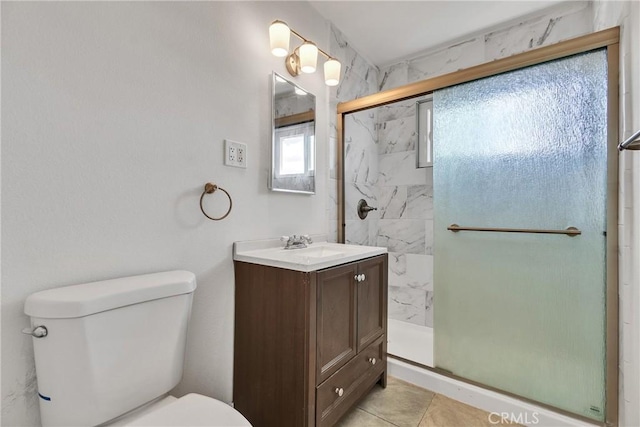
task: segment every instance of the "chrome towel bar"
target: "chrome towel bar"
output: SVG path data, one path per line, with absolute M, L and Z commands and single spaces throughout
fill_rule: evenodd
M 467 231 L 494 232 L 526 233 L 545 234 L 563 234 L 572 237 L 582 234 L 580 230 L 574 227 L 569 227 L 564 230 L 542 229 L 528 229 L 506 228 L 498 228 L 476 227 L 463 227 L 456 224 L 452 224 L 446 228 L 452 232 Z

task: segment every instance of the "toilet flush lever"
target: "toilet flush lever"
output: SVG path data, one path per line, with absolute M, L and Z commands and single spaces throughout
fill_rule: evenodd
M 44 326 L 38 326 L 34 328 L 26 328 L 22 330 L 22 334 L 30 335 L 35 338 L 42 338 L 47 336 L 48 335 L 48 331 L 46 327 Z

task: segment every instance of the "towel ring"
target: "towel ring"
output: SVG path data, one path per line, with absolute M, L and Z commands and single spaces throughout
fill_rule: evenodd
M 221 220 L 227 217 L 231 211 L 233 204 L 232 199 L 229 193 L 223 188 L 211 183 L 206 183 L 202 194 L 200 198 L 200 208 L 202 212 L 208 219 L 216 221 Z M 220 190 L 224 192 L 227 196 L 229 200 L 229 208 L 227 212 L 223 216 L 216 218 L 209 216 L 205 211 L 203 207 L 203 199 L 206 194 L 210 194 L 215 192 L 216 190 Z

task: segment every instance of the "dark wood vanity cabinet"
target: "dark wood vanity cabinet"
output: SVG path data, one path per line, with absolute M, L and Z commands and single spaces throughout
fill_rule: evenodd
M 256 427 L 332 426 L 364 395 L 378 382 L 386 387 L 387 254 L 362 260 L 312 272 L 302 272 L 267 266 L 235 261 L 236 292 L 235 309 L 234 376 L 234 406 Z

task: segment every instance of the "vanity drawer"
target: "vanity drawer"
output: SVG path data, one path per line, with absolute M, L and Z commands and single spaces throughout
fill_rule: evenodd
M 316 426 L 331 426 L 363 396 L 379 378 L 385 368 L 383 348 L 383 340 L 387 337 L 384 335 L 378 339 L 358 354 L 330 377 L 317 387 L 316 400 Z

